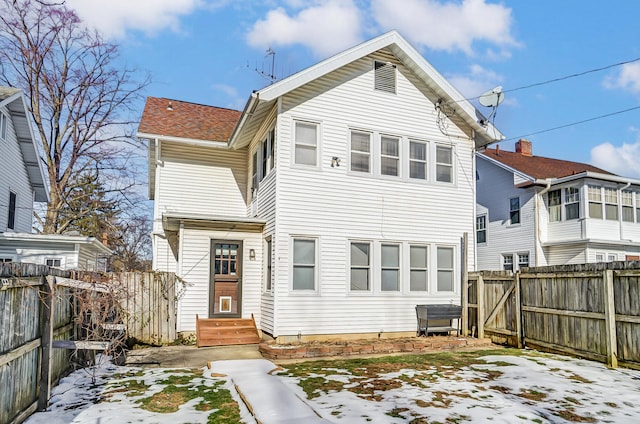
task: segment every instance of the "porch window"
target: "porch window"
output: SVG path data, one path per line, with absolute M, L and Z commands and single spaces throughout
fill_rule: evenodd
M 634 222 L 633 192 L 629 191 L 623 190 L 625 191 L 621 191 L 622 215 L 622 220 L 626 222 Z
M 362 242 L 352 242 L 350 245 L 350 289 L 353 291 L 366 291 L 370 290 L 370 257 L 371 247 L 370 243 Z
M 410 248 L 410 291 L 427 291 L 428 264 L 427 247 L 423 246 L 412 245 Z
M 441 182 L 453 183 L 453 156 L 451 147 L 441 146 L 436 146 L 436 181 Z
M 293 290 L 315 290 L 316 266 L 316 241 L 312 239 L 293 239 Z
M 639 223 L 640 223 L 640 192 L 636 192 L 635 194 L 635 198 L 636 216 L 636 222 Z
M 549 191 L 548 195 L 549 213 L 549 222 L 557 222 L 561 220 L 561 189 L 556 189 L 558 190 Z
M 580 212 L 580 192 L 578 187 L 569 187 L 565 189 L 565 219 L 567 220 L 578 219 Z
M 476 216 L 476 242 L 479 243 L 486 243 L 487 236 L 486 221 L 486 215 Z
M 605 187 L 604 189 L 605 205 L 605 218 L 608 220 L 618 220 L 618 206 L 617 191 L 615 188 L 611 188 Z
M 381 136 L 380 141 L 380 159 L 381 173 L 382 175 L 399 176 L 399 138 L 388 136 Z
M 437 247 L 437 292 L 454 292 L 454 249 L 449 247 Z
M 318 131 L 318 124 L 307 122 L 296 121 L 295 124 L 295 164 L 317 166 Z
M 400 264 L 400 246 L 396 244 L 383 244 L 381 247 L 381 291 L 399 291 Z
M 364 172 L 369 173 L 371 169 L 370 163 L 371 151 L 371 134 L 366 132 L 356 131 L 351 131 L 351 146 L 350 167 L 351 171 Z
M 426 154 L 427 150 L 427 145 L 425 142 L 410 140 L 409 145 L 409 178 L 425 180 L 427 179 L 427 158 Z
M 15 229 L 16 208 L 17 198 L 17 194 L 13 192 L 9 193 L 8 215 L 7 228 L 10 229 Z
M 596 186 L 588 185 L 589 207 L 589 217 L 594 218 L 602 219 L 603 215 L 602 210 L 602 194 L 600 186 Z
M 510 199 L 510 221 L 511 225 L 520 223 L 520 201 L 519 197 L 515 197 Z

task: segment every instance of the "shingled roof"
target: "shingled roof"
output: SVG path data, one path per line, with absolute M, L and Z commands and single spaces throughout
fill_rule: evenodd
M 148 97 L 144 109 L 138 131 L 142 134 L 212 141 L 228 141 L 241 115 L 240 111 L 163 98 Z
M 507 151 L 497 148 L 488 148 L 482 154 L 487 157 L 502 163 L 507 166 L 536 179 L 545 179 L 560 178 L 585 172 L 592 172 L 610 175 L 616 175 L 607 171 L 591 165 L 582 163 L 531 155 L 526 152 L 518 151 L 515 152 Z

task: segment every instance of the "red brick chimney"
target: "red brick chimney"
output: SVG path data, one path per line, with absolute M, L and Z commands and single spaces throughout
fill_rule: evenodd
M 532 155 L 532 146 L 531 142 L 525 139 L 520 139 L 520 140 L 516 142 L 515 147 L 517 153 L 519 153 L 524 156 L 528 156 L 531 157 Z

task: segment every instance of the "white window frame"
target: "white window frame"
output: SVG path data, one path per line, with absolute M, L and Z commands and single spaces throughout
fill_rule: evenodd
M 618 189 L 611 187 L 604 187 L 604 193 L 605 215 L 605 220 L 616 221 L 619 219 L 618 204 Z M 610 211 L 615 211 L 615 216 L 610 216 Z
M 423 293 L 429 291 L 429 246 L 420 244 L 409 244 L 409 284 L 409 292 L 414 293 Z M 416 290 L 413 289 L 411 283 L 411 277 L 413 272 L 423 272 L 425 277 L 425 285 L 424 289 Z M 412 248 L 417 248 L 424 249 L 425 253 L 424 263 L 424 267 L 418 266 L 414 266 L 417 264 L 412 264 L 411 261 L 412 256 L 411 251 Z
M 588 203 L 589 217 L 595 219 L 603 219 L 604 217 L 603 209 L 602 186 L 588 185 Z
M 502 270 L 505 271 L 512 271 L 512 273 L 515 269 L 514 264 L 514 255 L 510 253 L 508 254 L 503 254 L 501 255 L 502 261 Z M 507 269 L 509 268 L 509 265 L 511 269 Z
M 476 243 L 478 244 L 482 244 L 487 243 L 487 214 L 484 214 L 476 216 Z M 484 233 L 484 240 L 480 242 L 480 233 Z
M 565 187 L 564 192 L 565 199 L 564 200 L 564 206 L 565 220 L 575 220 L 580 218 L 580 188 L 575 186 L 570 187 Z M 569 211 L 575 209 L 576 209 L 577 215 L 574 217 L 570 217 Z
M 437 293 L 456 293 L 456 250 L 454 246 L 440 245 L 436 245 L 436 277 L 435 288 Z M 442 249 L 451 251 L 451 267 L 446 267 L 442 266 L 439 262 L 439 251 Z M 442 272 L 450 273 L 451 277 L 451 290 L 440 290 L 440 273 Z
M 264 263 L 264 270 L 265 292 L 271 293 L 273 289 L 272 273 L 273 267 L 273 237 L 269 236 L 265 238 L 264 247 L 265 254 L 263 259 Z
M 401 137 L 384 134 L 380 134 L 379 139 L 379 165 L 380 175 L 384 177 L 401 177 L 401 164 L 400 160 L 401 156 L 401 143 L 402 139 Z M 391 141 L 395 141 L 397 148 L 397 155 L 392 155 L 387 153 L 383 153 L 383 142 L 385 139 Z M 396 173 L 385 173 L 383 169 L 383 160 L 387 159 L 391 161 L 395 161 L 396 167 Z
M 251 160 L 252 171 L 251 178 L 251 195 L 253 201 L 257 195 L 260 180 L 259 175 L 259 149 L 257 149 L 252 153 Z
M 349 270 L 349 279 L 348 277 L 349 285 L 348 290 L 353 293 L 368 293 L 372 292 L 372 266 L 373 248 L 373 244 L 371 241 L 361 240 L 350 240 L 348 244 Z M 367 265 L 353 265 L 352 248 L 353 245 L 367 245 L 368 247 L 367 257 L 368 263 Z M 367 288 L 354 288 L 352 280 L 352 270 L 367 270 Z
M 317 292 L 318 288 L 318 256 L 319 252 L 318 245 L 318 239 L 314 237 L 302 236 L 293 236 L 291 244 L 291 285 L 290 285 L 292 293 L 304 293 Z M 314 246 L 314 264 L 302 263 L 296 263 L 295 246 L 297 241 L 313 242 Z M 297 267 L 313 268 L 313 289 L 305 288 L 295 288 L 294 272 Z
M 53 267 L 56 268 L 60 268 L 64 267 L 64 258 L 62 257 L 45 257 L 43 262 L 45 266 Z M 48 262 L 50 261 L 54 263 L 53 265 L 49 265 Z M 55 261 L 58 261 L 58 265 L 55 265 Z
M 562 221 L 562 189 L 556 189 L 548 192 L 547 195 L 548 204 L 549 212 L 549 217 L 548 215 L 549 222 L 558 222 Z M 554 194 L 554 202 L 555 200 L 555 193 L 558 193 L 557 202 L 552 205 L 552 194 Z
M 408 143 L 409 143 L 408 147 L 409 165 L 408 173 L 409 179 L 413 180 L 424 181 L 428 181 L 428 177 L 429 165 L 428 167 L 429 151 L 428 153 L 429 146 L 428 142 L 409 138 Z M 422 145 L 424 152 L 424 159 L 416 158 L 412 158 L 412 144 Z M 414 163 L 417 166 L 421 166 L 424 174 L 424 178 L 416 177 L 411 175 Z
M 511 197 L 509 200 L 509 221 L 510 225 L 520 225 L 522 221 L 521 218 L 521 211 L 520 198 L 521 197 L 517 196 L 515 197 Z M 517 216 L 517 222 L 514 222 L 513 216 Z M 515 209 L 514 206 L 514 199 L 517 203 L 517 207 Z
M 635 192 L 635 206 L 636 212 L 635 214 L 637 223 L 640 223 L 640 192 Z
M 16 261 L 16 257 L 14 256 L 0 256 L 0 264 L 13 263 Z
M 402 254 L 402 245 L 398 243 L 391 243 L 383 242 L 380 246 L 380 291 L 386 293 L 400 292 L 401 288 L 401 282 L 402 278 L 401 274 Z M 383 252 L 385 247 L 393 247 L 397 249 L 397 265 L 393 266 L 388 264 L 386 266 L 383 259 Z M 384 281 L 383 276 L 384 271 L 397 271 L 397 276 L 396 287 L 392 289 L 386 289 L 383 285 Z
M 618 261 L 618 255 L 614 253 L 610 253 L 608 254 L 607 255 L 607 262 L 611 262 Z
M 623 222 L 634 222 L 634 209 L 633 196 L 633 192 L 629 190 L 621 190 L 621 202 L 622 214 L 621 218 Z
M 448 184 L 455 184 L 455 175 L 454 158 L 455 154 L 453 146 L 438 144 L 436 144 L 435 149 L 435 181 L 439 183 Z M 449 151 L 450 155 L 450 162 L 440 162 L 438 159 L 438 149 L 444 149 Z M 438 170 L 443 167 L 448 168 L 450 173 L 450 180 L 446 181 L 439 178 L 438 175 Z
M 521 269 L 523 267 L 530 267 L 530 254 L 528 253 L 523 252 L 517 254 L 518 258 L 518 264 L 517 269 Z M 524 259 L 526 256 L 526 262 L 523 261 L 523 257 Z
M 260 181 L 264 179 L 273 170 L 275 162 L 274 154 L 275 152 L 275 128 L 272 128 L 266 135 L 260 145 L 260 150 L 261 156 L 260 161 L 261 165 L 260 169 L 261 169 Z
M 598 262 L 605 262 L 605 253 L 597 252 L 595 254 L 595 261 Z
M 7 140 L 8 126 L 8 122 L 9 118 L 8 117 L 4 112 L 0 111 L 0 140 Z
M 372 132 L 362 130 L 352 129 L 349 132 L 349 149 L 350 153 L 349 160 L 349 171 L 356 172 L 362 174 L 372 174 L 373 170 L 372 155 L 373 140 L 373 136 Z M 368 151 L 354 149 L 353 142 L 353 137 L 354 133 L 361 135 L 365 135 L 369 137 Z M 362 156 L 367 158 L 367 162 L 368 168 L 366 171 L 358 169 L 354 169 L 353 165 L 354 163 L 353 159 L 354 155 Z
M 320 123 L 301 119 L 294 119 L 293 124 L 294 143 L 293 144 L 293 154 L 292 159 L 294 166 L 313 167 L 317 168 L 319 165 L 320 137 Z M 297 129 L 299 124 L 315 127 L 315 144 L 304 143 L 299 141 L 297 135 Z M 315 153 L 314 164 L 306 163 L 297 162 L 297 151 L 299 147 L 305 149 L 314 150 Z
M 17 193 L 10 189 L 9 193 L 9 197 L 7 207 L 7 229 L 11 230 L 15 230 L 16 226 L 17 219 L 18 203 L 18 197 Z M 13 199 L 13 206 L 12 203 L 12 197 Z

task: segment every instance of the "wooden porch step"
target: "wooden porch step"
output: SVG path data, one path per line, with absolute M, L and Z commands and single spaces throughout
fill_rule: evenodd
M 252 344 L 259 343 L 260 339 L 253 315 L 251 319 L 223 318 L 205 318 L 201 319 L 196 315 L 196 334 L 198 347 L 211 346 L 240 345 L 238 344 Z

